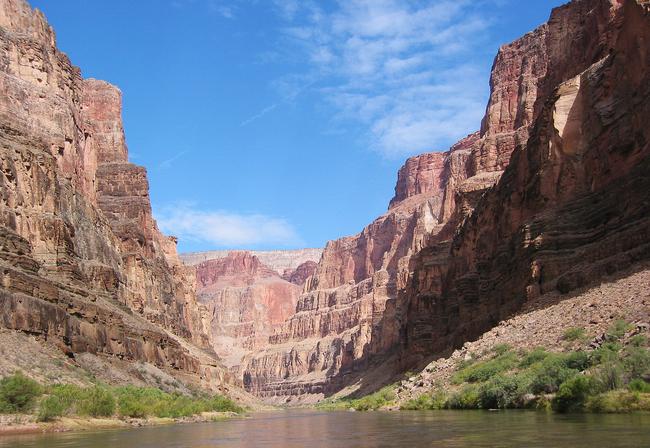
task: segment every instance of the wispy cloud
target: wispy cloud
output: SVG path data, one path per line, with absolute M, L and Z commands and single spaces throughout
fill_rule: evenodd
M 171 167 L 172 167 L 173 162 L 174 162 L 190 152 L 190 150 L 184 150 L 175 154 L 171 157 L 159 163 L 157 166 L 158 169 L 167 169 Z
M 369 145 L 390 157 L 443 148 L 455 139 L 478 127 L 484 108 L 485 85 L 484 74 L 464 56 L 481 38 L 490 23 L 475 11 L 476 1 L 464 0 L 421 1 L 417 0 L 339 0 L 333 9 L 324 10 L 318 3 L 307 0 L 300 2 L 286 2 L 277 0 L 276 4 L 280 15 L 288 21 L 284 33 L 289 42 L 295 43 L 311 69 L 311 76 L 323 80 L 322 96 L 338 108 L 338 118 L 357 120 L 366 126 Z
M 240 123 L 240 127 L 243 127 L 263 117 L 263 116 L 277 108 L 279 105 L 279 103 L 275 103 L 271 105 L 267 107 L 266 107 L 259 112 L 244 120 Z
M 244 214 L 221 210 L 210 211 L 198 207 L 194 204 L 176 204 L 172 206 L 164 207 L 155 213 L 159 227 L 164 233 L 174 235 L 185 241 L 199 243 L 207 243 L 215 247 L 234 248 L 250 248 L 263 245 L 277 247 L 297 247 L 304 244 L 291 224 L 284 219 L 258 214 Z
M 240 127 L 244 127 L 261 118 L 283 104 L 292 102 L 302 93 L 314 84 L 317 81 L 310 81 L 303 85 L 297 86 L 291 83 L 287 85 L 281 86 L 282 80 L 278 80 L 275 84 L 282 93 L 283 95 L 282 99 L 278 102 L 270 105 L 261 110 L 257 113 L 244 120 L 240 123 Z

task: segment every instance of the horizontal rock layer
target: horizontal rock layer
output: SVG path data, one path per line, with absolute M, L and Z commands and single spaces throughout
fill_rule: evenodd
M 162 236 L 152 217 L 145 169 L 129 163 L 121 119 L 121 94 L 118 89 L 102 81 L 82 79 L 80 72 L 56 46 L 54 33 L 41 13 L 33 10 L 22 0 L 0 0 L 0 238 L 1 306 L 0 323 L 7 328 L 34 334 L 56 344 L 71 357 L 84 352 L 102 355 L 106 358 L 148 362 L 193 382 L 216 387 L 228 377 L 214 354 L 208 351 L 208 332 L 194 292 L 194 272 L 178 260 L 174 239 Z
M 646 67 L 644 35 L 649 29 L 643 8 L 633 0 L 577 0 L 554 10 L 548 23 L 499 50 L 490 79 L 491 94 L 480 131 L 465 138 L 445 153 L 429 153 L 409 159 L 398 174 L 398 182 L 388 211 L 357 235 L 328 243 L 312 277 L 308 278 L 294 315 L 271 336 L 269 348 L 252 356 L 242 376 L 247 389 L 271 400 L 282 401 L 293 395 L 327 396 L 391 359 L 395 361 L 393 374 L 440 354 L 476 336 L 518 310 L 531 297 L 556 288 L 564 291 L 598 280 L 599 276 L 643 259 L 647 254 L 647 140 L 641 122 L 646 112 L 645 69 L 624 76 L 625 67 Z

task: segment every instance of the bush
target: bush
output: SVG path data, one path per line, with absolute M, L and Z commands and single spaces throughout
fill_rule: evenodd
M 535 348 L 534 350 L 525 354 L 519 364 L 519 368 L 526 368 L 532 365 L 542 361 L 547 358 L 550 354 L 542 348 Z
M 624 320 L 620 319 L 615 321 L 610 327 L 608 331 L 607 336 L 608 340 L 615 341 L 621 339 L 625 334 L 627 332 L 635 328 Z
M 638 346 L 632 345 L 627 347 L 624 352 L 623 365 L 626 373 L 630 379 L 634 379 L 639 378 L 650 371 L 650 350 L 643 346 Z
M 447 402 L 447 407 L 451 409 L 476 409 L 480 408 L 479 388 L 475 385 L 467 385 L 459 392 L 452 395 Z
M 113 415 L 115 411 L 115 399 L 112 393 L 107 389 L 99 386 L 95 386 L 86 390 L 82 397 L 77 410 L 80 415 L 86 415 L 94 417 L 108 417 Z
M 571 327 L 566 330 L 563 335 L 563 339 L 571 342 L 585 340 L 586 336 L 586 332 L 584 328 L 575 327 Z
M 455 373 L 452 378 L 452 383 L 459 384 L 465 382 L 473 383 L 486 381 L 496 375 L 512 369 L 517 363 L 517 356 L 514 352 L 507 351 L 487 361 L 473 363 L 468 366 L 462 368 Z
M 596 389 L 596 386 L 593 378 L 586 375 L 577 375 L 562 383 L 552 403 L 553 409 L 559 412 L 565 412 L 582 410 L 589 396 L 593 394 Z
M 530 387 L 531 392 L 535 394 L 549 393 L 553 393 L 557 391 L 561 384 L 578 373 L 578 370 L 567 367 L 567 359 L 561 355 L 550 355 L 534 367 L 531 380 Z
M 650 384 L 641 379 L 633 379 L 628 385 L 628 390 L 643 393 L 650 393 Z
M 400 409 L 405 410 L 440 410 L 445 408 L 447 404 L 447 398 L 442 392 L 438 392 L 433 394 L 424 394 L 415 399 L 412 399 L 402 405 Z
M 640 411 L 646 412 L 650 410 L 650 395 L 637 392 L 619 391 L 612 391 L 595 396 L 588 399 L 586 406 L 589 411 L 605 413 L 616 413 Z
M 23 412 L 32 408 L 36 400 L 43 392 L 42 387 L 35 381 L 25 376 L 19 371 L 15 374 L 4 378 L 0 381 L 0 412 L 7 413 Z
M 518 407 L 522 400 L 522 396 L 525 392 L 527 385 L 519 379 L 523 377 L 513 376 L 505 376 L 497 375 L 480 386 L 479 393 L 479 397 L 480 407 L 486 409 L 493 409 L 497 408 L 501 409 Z
M 57 417 L 61 417 L 67 409 L 64 403 L 58 396 L 54 395 L 50 395 L 41 401 L 37 419 L 43 422 L 50 421 Z
M 594 375 L 598 383 L 600 390 L 605 391 L 615 390 L 623 386 L 623 382 L 622 378 L 623 374 L 623 369 L 620 363 L 615 361 L 609 361 L 601 365 L 594 371 Z

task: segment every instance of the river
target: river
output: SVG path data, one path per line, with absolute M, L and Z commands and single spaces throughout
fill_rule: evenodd
M 328 412 L 294 410 L 251 414 L 249 417 L 211 423 L 187 424 L 92 432 L 10 436 L 0 438 L 0 447 L 25 448 L 132 448 L 196 448 L 219 447 L 281 448 L 304 447 L 312 448 L 371 447 L 542 447 L 635 448 L 650 447 L 650 415 L 562 415 L 523 411 L 492 412 L 482 411 L 413 411 L 391 412 Z

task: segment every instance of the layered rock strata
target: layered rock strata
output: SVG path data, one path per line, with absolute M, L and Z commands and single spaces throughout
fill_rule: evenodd
M 542 294 L 558 291 L 564 293 L 598 281 L 606 275 L 628 267 L 650 257 L 650 148 L 646 123 L 650 115 L 648 76 L 650 19 L 643 7 L 634 1 L 594 1 L 577 1 L 555 10 L 545 30 L 543 44 L 548 62 L 547 74 L 539 81 L 537 91 L 543 93 L 534 104 L 534 123 L 527 141 L 517 145 L 507 169 L 495 187 L 487 191 L 444 251 L 437 245 L 429 246 L 413 259 L 414 278 L 403 294 L 409 305 L 405 356 L 414 358 L 440 354 L 473 339 Z
M 212 346 L 223 361 L 233 372 L 237 372 L 245 355 L 249 355 L 255 350 L 265 347 L 275 328 L 293 314 L 303 284 L 297 285 L 280 277 L 276 271 L 265 265 L 255 256 L 248 252 L 238 252 L 234 251 L 224 258 L 205 261 L 196 266 L 198 300 L 207 308 Z
M 226 375 L 215 356 L 201 347 L 208 347 L 207 333 L 193 289 L 193 271 L 182 264 L 176 254 L 175 241 L 159 232 L 152 217 L 145 169 L 129 163 L 121 119 L 121 95 L 118 89 L 104 82 L 82 79 L 80 72 L 56 46 L 54 33 L 41 13 L 31 9 L 24 0 L 0 0 L 0 255 L 2 283 L 0 289 L 0 324 L 7 328 L 33 334 L 55 344 L 71 357 L 84 353 L 96 354 L 108 359 L 147 362 L 194 382 L 216 386 L 223 382 Z
M 309 249 L 285 250 L 255 251 L 247 251 L 256 257 L 265 265 L 276 271 L 278 274 L 283 275 L 289 270 L 294 271 L 303 263 L 312 262 L 317 263 L 320 259 L 323 249 Z M 216 260 L 225 258 L 230 254 L 231 250 L 218 250 L 214 251 L 187 253 L 180 254 L 181 259 L 186 265 L 194 266 L 209 260 Z
M 276 332 L 266 350 L 251 357 L 243 377 L 247 389 L 269 399 L 283 401 L 294 395 L 322 397 L 362 378 L 374 366 L 395 362 L 393 373 L 449 350 L 485 331 L 518 310 L 530 298 L 553 289 L 568 291 L 648 256 L 648 143 L 642 123 L 647 117 L 647 60 L 645 35 L 649 29 L 645 9 L 633 0 L 577 0 L 554 10 L 548 23 L 499 50 L 490 79 L 491 94 L 480 131 L 467 137 L 445 153 L 428 153 L 408 160 L 399 173 L 398 182 L 388 211 L 357 235 L 330 242 L 298 301 L 296 313 Z

